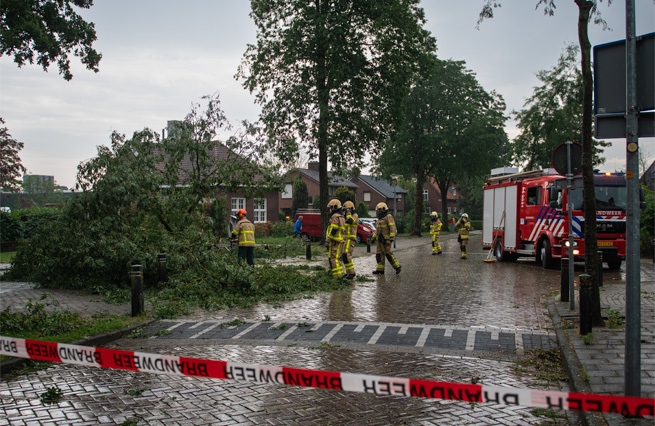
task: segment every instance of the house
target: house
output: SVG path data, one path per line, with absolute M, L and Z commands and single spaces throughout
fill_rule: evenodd
M 392 185 L 389 181 L 366 175 L 360 175 L 351 177 L 351 182 L 357 185 L 356 196 L 357 203 L 364 202 L 368 207 L 370 217 L 376 217 L 376 207 L 378 203 L 382 202 L 386 203 L 390 210 L 396 210 L 396 215 L 400 217 L 404 216 L 405 210 L 405 200 L 407 192 L 406 190 L 396 185 Z M 395 205 L 394 198 L 396 199 Z
M 309 204 L 311 208 L 321 208 L 321 206 L 313 206 L 313 200 L 320 194 L 319 166 L 319 162 L 310 162 L 307 169 L 295 169 L 286 174 L 284 181 L 284 189 L 279 195 L 279 209 L 287 215 L 291 214 L 292 201 L 295 188 L 293 186 L 299 175 L 304 183 L 306 184 L 309 198 Z M 328 195 L 332 196 L 339 187 L 346 187 L 354 192 L 357 192 L 357 184 L 328 172 Z M 322 200 L 321 203 L 327 205 L 328 200 Z
M 222 188 L 217 188 L 216 195 L 225 195 L 231 215 L 235 215 L 238 210 L 243 208 L 248 212 L 247 217 L 255 223 L 271 221 L 277 221 L 279 217 L 279 193 L 275 191 L 264 192 L 260 198 L 254 198 L 247 195 L 248 191 L 247 182 L 240 186 L 244 189 L 227 192 Z M 249 161 L 245 158 L 237 153 L 232 151 L 227 147 L 218 141 L 208 154 L 210 158 L 213 158 L 212 164 L 216 166 L 222 163 L 230 163 L 233 169 L 235 162 L 241 164 L 245 167 L 248 167 Z M 194 171 L 195 166 L 187 153 L 181 161 L 178 167 L 179 169 L 180 182 L 184 181 L 186 176 Z M 168 121 L 168 130 L 169 134 L 175 130 L 175 126 L 179 125 L 177 121 Z M 208 175 L 217 169 L 212 168 L 212 170 L 202 170 L 201 176 Z M 161 170 L 165 167 L 165 163 L 155 165 Z M 255 175 L 254 180 L 261 181 L 263 177 Z
M 653 161 L 653 162 L 646 170 L 641 178 L 642 184 L 646 185 L 650 190 L 655 191 L 655 161 Z
M 442 195 L 438 185 L 434 178 L 430 178 L 423 186 L 424 213 L 428 213 L 435 211 L 441 214 L 442 210 Z M 458 205 L 458 201 L 462 196 L 452 183 L 450 188 L 447 192 L 447 210 L 449 214 L 453 214 L 464 213 Z

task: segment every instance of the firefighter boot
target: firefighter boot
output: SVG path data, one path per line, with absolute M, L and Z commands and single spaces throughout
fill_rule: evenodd
M 461 251 L 461 259 L 467 259 L 466 246 L 464 246 L 463 243 L 460 247 Z

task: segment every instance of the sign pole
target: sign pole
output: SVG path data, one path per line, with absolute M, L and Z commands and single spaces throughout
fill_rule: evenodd
M 636 77 L 636 53 L 635 4 L 634 0 L 626 0 L 626 149 L 627 211 L 626 228 L 626 316 L 624 382 L 625 396 L 641 396 L 641 341 L 640 270 L 639 225 L 640 208 L 639 197 L 639 185 L 638 115 Z

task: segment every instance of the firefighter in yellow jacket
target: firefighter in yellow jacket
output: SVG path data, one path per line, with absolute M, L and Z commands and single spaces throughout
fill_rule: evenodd
M 372 239 L 373 241 L 377 240 L 377 248 L 376 253 L 377 267 L 373 274 L 384 274 L 385 266 L 385 257 L 395 270 L 398 275 L 401 271 L 401 266 L 393 254 L 391 248 L 396 235 L 396 225 L 393 217 L 389 212 L 386 203 L 379 203 L 376 207 L 377 216 L 376 231 Z
M 355 272 L 352 255 L 356 242 L 359 219 L 355 209 L 354 203 L 351 201 L 346 201 L 343 205 L 345 220 L 345 230 L 344 247 L 342 257 L 345 269 L 347 279 L 355 279 Z
M 238 257 L 247 261 L 248 265 L 254 265 L 255 230 L 255 226 L 246 217 L 247 213 L 245 209 L 239 209 L 237 212 L 238 221 L 232 233 L 233 238 L 238 240 Z
M 431 219 L 430 234 L 432 237 L 432 255 L 438 255 L 442 254 L 442 250 L 439 241 L 439 237 L 440 231 L 442 227 L 442 223 L 440 220 L 436 211 L 431 212 Z
M 333 199 L 328 203 L 328 207 L 330 214 L 330 221 L 326 233 L 326 241 L 328 242 L 329 262 L 332 275 L 335 278 L 340 278 L 344 276 L 344 267 L 341 256 L 342 256 L 343 252 L 345 229 L 345 220 L 342 213 L 341 202 L 337 199 Z
M 461 259 L 467 259 L 468 249 L 469 233 L 471 226 L 468 218 L 468 214 L 464 213 L 456 224 L 456 229 L 458 229 L 458 241 L 460 244 L 461 254 L 462 252 Z

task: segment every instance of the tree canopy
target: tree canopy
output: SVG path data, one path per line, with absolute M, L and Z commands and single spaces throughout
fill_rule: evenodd
M 436 42 L 422 26 L 425 16 L 417 0 L 257 0 L 251 2 L 251 16 L 257 28 L 257 43 L 248 47 L 237 75 L 262 107 L 261 119 L 266 127 L 271 147 L 283 161 L 291 161 L 301 145 L 313 156 L 319 157 L 320 200 L 328 199 L 328 160 L 336 170 L 359 162 L 366 152 L 377 146 L 403 119 L 403 104 L 411 80 L 427 54 L 435 50 Z M 327 225 L 327 212 L 323 209 L 323 225 Z
M 3 0 L 0 4 L 0 56 L 13 55 L 14 61 L 20 67 L 27 63 L 32 64 L 36 61 L 46 72 L 51 63 L 56 63 L 64 79 L 70 81 L 73 76 L 71 72 L 69 54 L 79 57 L 87 69 L 97 72 L 102 55 L 91 46 L 96 39 L 95 24 L 85 21 L 75 11 L 73 6 L 88 10 L 93 4 L 93 0 L 31 0 Z
M 534 170 L 541 166 L 545 168 L 551 167 L 551 159 L 553 151 L 558 145 L 567 141 L 581 141 L 581 127 L 583 111 L 582 106 L 582 96 L 583 90 L 582 75 L 578 66 L 579 47 L 571 44 L 560 57 L 556 66 L 549 70 L 542 70 L 537 73 L 537 77 L 543 84 L 535 88 L 533 94 L 526 102 L 523 109 L 512 113 L 517 122 L 517 126 L 520 131 L 519 135 L 513 140 L 512 149 L 512 159 L 515 164 L 524 165 L 527 170 Z M 605 159 L 601 157 L 602 147 L 610 145 L 603 141 L 597 141 L 594 145 L 594 165 L 602 164 Z
M 24 147 L 24 143 L 18 141 L 12 137 L 8 130 L 4 125 L 5 123 L 4 119 L 0 117 L 0 146 L 0 189 L 8 191 L 16 191 L 20 189 L 21 183 L 19 179 L 21 175 L 25 173 L 26 169 L 22 164 L 19 154 Z
M 501 96 L 494 92 L 487 93 L 481 86 L 472 71 L 466 69 L 464 61 L 442 60 L 434 57 L 429 78 L 418 80 L 406 100 L 406 122 L 400 131 L 388 140 L 388 145 L 378 160 L 380 169 L 416 177 L 415 214 L 414 233 L 420 235 L 421 215 L 423 211 L 423 183 L 431 177 L 435 178 L 443 195 L 442 213 L 447 218 L 446 195 L 451 183 L 460 178 L 486 175 L 492 167 L 497 166 L 507 154 L 507 137 L 503 129 L 505 104 Z

